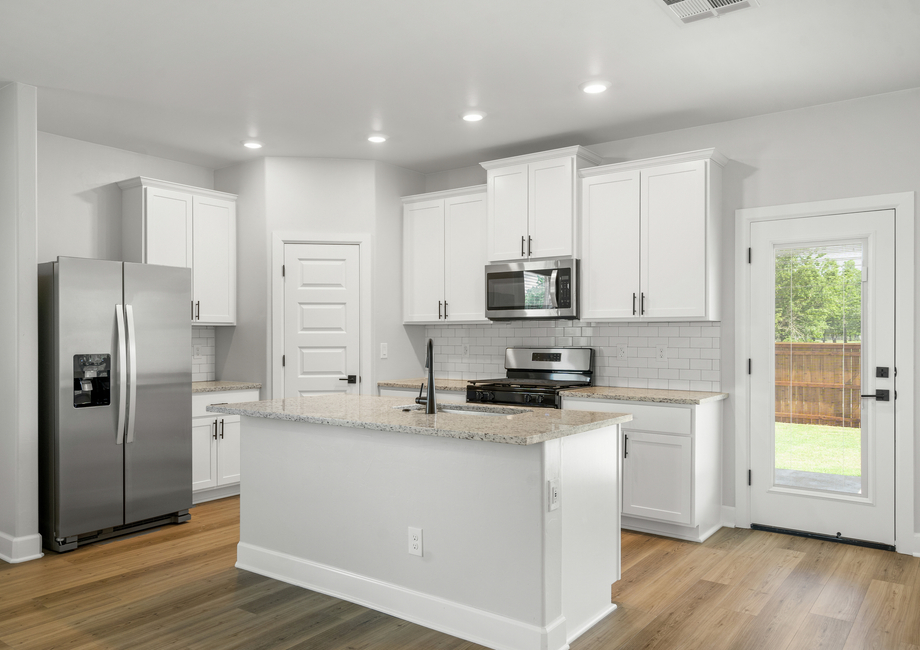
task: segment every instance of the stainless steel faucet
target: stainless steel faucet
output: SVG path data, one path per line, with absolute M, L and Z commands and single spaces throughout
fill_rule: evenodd
M 426 397 L 422 398 L 422 392 L 425 388 L 424 384 L 420 386 L 419 396 L 415 400 L 417 404 L 426 404 L 426 414 L 436 414 L 436 399 L 435 384 L 433 366 L 433 340 L 429 338 L 427 344 L 427 348 L 426 367 L 428 371 L 427 378 L 427 393 Z

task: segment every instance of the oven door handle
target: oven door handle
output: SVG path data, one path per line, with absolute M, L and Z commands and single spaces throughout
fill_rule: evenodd
M 558 309 L 557 290 L 558 274 L 558 270 L 554 269 L 551 273 L 550 280 L 550 291 L 549 291 L 551 303 L 553 309 Z

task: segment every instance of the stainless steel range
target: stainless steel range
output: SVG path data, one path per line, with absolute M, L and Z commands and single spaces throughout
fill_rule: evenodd
M 556 408 L 561 408 L 561 389 L 590 386 L 593 382 L 594 352 L 593 348 L 507 348 L 505 354 L 506 377 L 481 380 L 470 380 L 467 387 L 467 402 L 511 404 Z

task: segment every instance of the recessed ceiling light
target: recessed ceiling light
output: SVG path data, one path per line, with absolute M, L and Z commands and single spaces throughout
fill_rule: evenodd
M 372 134 L 367 138 L 369 142 L 377 143 L 381 143 L 387 140 L 386 136 L 379 134 Z
M 609 88 L 610 84 L 609 82 L 601 80 L 593 80 L 582 83 L 580 87 L 583 92 L 590 94 L 596 94 L 605 92 Z
M 243 142 L 243 146 L 250 149 L 259 149 L 263 147 L 262 143 L 254 140 L 248 140 Z
M 482 120 L 486 115 L 484 112 L 478 111 L 468 111 L 462 115 L 462 119 L 469 122 L 477 122 Z

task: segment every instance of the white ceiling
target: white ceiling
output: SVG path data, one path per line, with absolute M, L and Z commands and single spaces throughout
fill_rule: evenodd
M 761 0 L 760 6 L 688 25 L 677 24 L 655 0 L 0 0 L 0 79 L 39 87 L 39 127 L 42 131 L 215 168 L 263 155 L 376 159 L 424 172 L 455 168 L 490 159 L 572 144 L 590 144 L 920 86 L 920 0 Z M 609 92 L 592 97 L 579 91 L 579 83 L 597 76 L 614 83 Z M 488 112 L 485 121 L 471 125 L 458 119 L 466 108 Z M 247 136 L 264 141 L 264 149 L 254 153 L 240 147 Z M 377 129 L 389 135 L 389 142 L 374 146 L 365 137 Z

